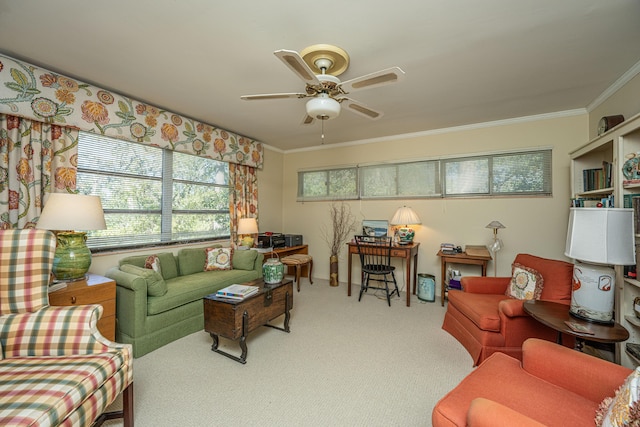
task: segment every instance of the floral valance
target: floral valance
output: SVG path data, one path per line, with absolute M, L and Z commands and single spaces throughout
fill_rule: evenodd
M 261 143 L 215 127 L 135 100 L 31 65 L 0 54 L 0 112 L 58 125 L 75 127 L 81 130 L 133 141 L 218 160 L 261 168 L 263 164 L 263 147 Z

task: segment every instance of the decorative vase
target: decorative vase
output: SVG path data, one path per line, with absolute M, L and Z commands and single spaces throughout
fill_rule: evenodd
M 75 280 L 84 278 L 91 264 L 91 253 L 89 249 L 86 245 L 86 233 L 82 232 L 58 232 L 56 236 L 57 240 L 57 248 L 56 246 L 53 268 L 53 273 L 57 280 L 63 281 L 66 280 Z
M 337 255 L 331 255 L 330 258 L 330 286 L 339 286 L 338 275 L 338 259 Z
M 279 258 L 270 258 L 264 263 L 263 268 L 263 279 L 265 283 L 269 284 L 273 284 L 280 283 L 284 276 L 284 265 L 280 262 Z

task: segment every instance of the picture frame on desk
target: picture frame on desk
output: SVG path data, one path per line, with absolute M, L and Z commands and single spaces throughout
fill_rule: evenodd
M 388 230 L 389 226 L 388 221 L 384 220 L 363 220 L 362 225 L 362 234 L 366 236 L 379 237 L 386 237 L 388 234 Z

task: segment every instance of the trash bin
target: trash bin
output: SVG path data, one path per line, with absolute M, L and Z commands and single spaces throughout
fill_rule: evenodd
M 435 302 L 435 276 L 430 274 L 422 274 L 418 274 L 418 283 L 417 296 L 419 300 L 430 302 Z

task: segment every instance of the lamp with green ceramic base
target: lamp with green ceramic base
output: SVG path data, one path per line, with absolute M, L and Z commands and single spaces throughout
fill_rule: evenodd
M 240 245 L 250 248 L 254 246 L 254 235 L 258 234 L 258 227 L 256 218 L 241 218 L 238 222 L 238 227 L 237 232 L 238 236 L 244 236 L 239 240 Z
M 409 207 L 403 206 L 396 211 L 390 222 L 392 226 L 401 226 L 397 228 L 397 234 L 399 238 L 398 244 L 404 245 L 412 243 L 415 233 L 413 229 L 408 226 L 413 225 L 418 225 L 422 223 L 418 215 Z
M 106 229 L 106 224 L 100 198 L 96 196 L 62 193 L 51 193 L 46 200 L 45 204 L 36 226 L 40 229 L 47 229 L 55 232 L 57 241 L 53 267 L 53 273 L 57 281 L 72 281 L 84 278 L 91 264 L 91 252 L 86 245 L 86 231 Z

